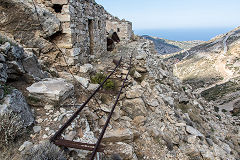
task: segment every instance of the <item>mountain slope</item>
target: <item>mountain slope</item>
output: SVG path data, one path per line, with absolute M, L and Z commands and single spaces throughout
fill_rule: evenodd
M 150 40 L 154 42 L 155 48 L 157 51 L 159 53 L 163 55 L 168 54 L 175 53 L 184 50 L 189 49 L 193 47 L 202 43 L 202 41 L 176 41 L 164 39 L 163 38 L 153 37 L 146 35 L 141 36 L 146 39 Z
M 232 82 L 238 81 L 239 77 L 240 63 L 240 27 L 239 27 L 225 34 L 218 36 L 203 44 L 194 47 L 189 50 L 176 55 L 167 59 L 173 62 L 181 61 L 175 64 L 174 72 L 178 77 L 186 83 L 189 83 L 195 90 L 196 88 L 199 93 L 205 90 L 211 92 L 212 90 L 216 90 L 216 86 L 224 86 L 220 87 L 222 91 L 229 90 L 225 87 L 229 82 L 234 81 Z M 214 97 L 208 100 L 216 100 L 219 98 L 223 98 L 228 93 L 219 92 L 223 94 L 219 97 Z M 209 93 L 204 92 L 204 96 Z M 231 91 L 234 92 L 234 90 Z

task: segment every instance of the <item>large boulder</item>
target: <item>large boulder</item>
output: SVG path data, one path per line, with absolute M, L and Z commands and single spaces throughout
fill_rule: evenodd
M 42 70 L 41 67 L 38 62 L 37 58 L 33 53 L 29 52 L 26 57 L 27 58 L 24 58 L 22 62 L 24 70 L 26 71 L 26 77 L 31 77 L 26 79 L 28 79 L 32 78 L 34 80 L 39 80 L 44 78 L 48 78 L 47 77 Z
M 3 115 L 7 113 L 12 112 L 18 114 L 23 122 L 24 127 L 29 126 L 34 123 L 34 118 L 32 113 L 24 97 L 21 92 L 16 89 L 13 89 L 10 94 L 6 95 L 0 102 L 0 115 Z
M 33 84 L 29 87 L 27 87 L 27 89 L 29 93 L 29 102 L 33 105 L 43 105 L 47 103 L 48 104 L 57 105 L 62 102 L 67 98 L 74 93 L 74 86 L 70 83 L 68 83 L 65 79 L 59 78 L 54 78 L 56 79 L 50 78 L 48 78 Z

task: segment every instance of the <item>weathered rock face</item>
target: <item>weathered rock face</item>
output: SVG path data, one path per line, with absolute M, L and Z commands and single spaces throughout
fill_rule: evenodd
M 25 98 L 23 97 L 22 93 L 15 89 L 13 90 L 12 90 L 10 94 L 6 95 L 0 102 L 0 114 L 2 115 L 8 112 L 12 112 L 16 113 L 20 116 L 22 121 L 23 121 L 25 127 L 30 125 L 33 124 L 34 120 L 33 114 L 32 113 L 27 103 L 26 102 Z
M 30 101 L 32 98 L 32 103 L 36 102 L 34 103 L 41 105 L 47 104 L 51 104 L 56 105 L 62 102 L 67 98 L 74 93 L 74 87 L 72 84 L 68 83 L 63 79 L 59 78 L 55 79 L 51 79 L 50 78 L 46 79 L 43 79 L 45 80 L 33 84 L 29 87 L 27 89 L 29 92 Z
M 18 80 L 19 78 L 23 78 L 27 81 L 30 82 L 44 78 L 48 76 L 41 70 L 41 66 L 40 66 L 36 57 L 33 53 L 29 52 L 25 52 L 22 48 L 16 45 L 12 45 L 8 42 L 5 42 L 5 43 L 1 45 L 0 53 L 1 57 L 0 68 L 1 75 L 0 76 L 0 81 L 5 83 L 8 79 L 14 80 Z
M 139 159 L 219 159 L 220 157 L 226 159 L 235 159 L 239 157 L 239 147 L 235 140 L 231 140 L 226 137 L 235 137 L 236 133 L 239 133 L 240 129 L 238 125 L 231 125 L 239 122 L 236 118 L 220 113 L 214 112 L 214 106 L 203 100 L 198 94 L 192 93 L 191 86 L 182 84 L 180 80 L 173 76 L 172 68 L 164 63 L 156 53 L 155 55 L 149 41 L 142 40 L 130 43 L 124 46 L 126 50 L 120 50 L 116 55 L 123 56 L 127 62 L 133 48 L 137 48 L 133 60 L 133 68 L 144 68 L 144 79 L 140 81 L 135 76 L 128 78 L 128 85 L 125 92 L 122 96 L 118 106 L 119 110 L 117 111 L 120 115 L 119 119 L 111 123 L 110 128 L 106 133 L 107 146 L 111 146 L 114 151 L 114 146 L 118 146 L 123 150 L 128 150 L 131 152 L 115 152 L 127 159 L 129 154 L 133 160 L 135 156 Z M 125 139 L 126 136 L 131 137 L 130 134 L 123 134 L 119 128 L 123 128 L 123 130 L 128 130 L 133 133 L 133 140 Z M 118 141 L 129 144 L 119 146 Z M 120 75 L 126 73 L 125 69 L 121 71 Z M 127 68 L 126 61 L 123 67 Z M 128 145 L 132 146 L 131 150 Z M 104 112 L 107 110 L 103 108 Z
M 26 0 L 22 1 L 16 0 L 3 0 L 0 5 L 0 12 L 1 18 L 0 23 L 1 33 L 5 32 L 12 36 L 16 40 L 28 48 L 39 48 L 43 52 L 48 52 L 52 48 L 51 43 L 44 39 L 39 36 L 48 37 L 52 35 L 60 29 L 60 21 L 50 12 L 46 9 L 37 5 L 36 6 L 39 17 L 39 22 L 40 20 L 41 25 L 39 24 L 37 15 L 33 4 Z M 45 32 L 43 34 L 42 28 Z M 13 9 L 16 12 L 12 12 Z

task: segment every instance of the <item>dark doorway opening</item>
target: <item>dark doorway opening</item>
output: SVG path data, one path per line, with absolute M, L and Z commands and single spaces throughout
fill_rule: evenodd
M 56 13 L 61 13 L 62 11 L 63 6 L 59 4 L 54 4 L 52 8 L 53 8 Z
M 94 27 L 94 21 L 91 19 L 89 19 L 88 22 L 88 28 L 90 40 L 90 54 L 93 54 L 94 50 L 94 35 L 93 31 Z

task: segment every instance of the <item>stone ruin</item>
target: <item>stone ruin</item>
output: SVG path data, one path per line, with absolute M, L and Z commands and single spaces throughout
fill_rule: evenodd
M 120 20 L 119 18 L 115 17 L 108 13 L 106 13 L 107 20 L 106 21 L 106 30 L 108 33 L 112 32 L 116 32 L 118 35 L 121 41 L 126 42 L 131 40 L 134 34 L 133 33 L 132 26 L 132 22 L 127 21 L 124 19 Z
M 35 50 L 38 55 L 53 52 L 54 43 L 65 53 L 67 61 L 69 65 L 74 65 L 78 63 L 86 63 L 95 58 L 99 57 L 107 52 L 107 32 L 112 29 L 117 32 L 121 40 L 127 41 L 131 39 L 132 33 L 132 23 L 121 19 L 121 21 L 107 13 L 102 6 L 98 4 L 93 0 L 36 0 L 32 1 L 22 0 L 3 0 L 0 4 L 0 33 L 7 35 L 21 44 L 25 48 L 30 48 Z M 17 12 L 13 12 L 14 9 Z

